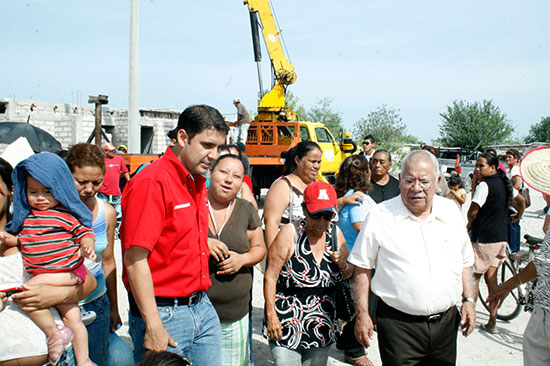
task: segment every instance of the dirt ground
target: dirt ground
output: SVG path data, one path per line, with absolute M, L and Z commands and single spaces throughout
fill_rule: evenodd
M 499 335 L 492 335 L 480 330 L 479 326 L 487 321 L 488 313 L 479 302 L 476 306 L 477 318 L 477 327 L 471 335 L 466 338 L 461 335 L 458 336 L 458 348 L 457 365 L 461 366 L 472 365 L 497 366 L 508 365 L 522 365 L 522 345 L 523 333 L 531 314 L 522 311 L 518 317 L 510 322 L 497 321 L 497 326 L 500 331 Z M 262 286 L 263 276 L 260 270 L 255 269 L 253 292 L 253 353 L 256 366 L 274 365 L 273 359 L 266 340 L 261 336 L 264 303 Z M 545 205 L 540 193 L 531 191 L 532 205 L 526 211 L 521 221 L 522 235 L 528 233 L 534 236 L 542 237 L 543 233 L 541 228 L 543 221 L 542 209 Z M 131 341 L 128 335 L 128 303 L 125 289 L 120 278 L 123 271 L 119 270 L 119 306 L 124 325 L 117 333 L 131 346 Z M 343 352 L 338 351 L 333 344 L 331 351 L 328 365 L 345 365 Z M 368 351 L 369 357 L 374 361 L 375 365 L 381 365 L 376 334 L 371 347 Z M 117 268 L 121 268 L 120 246 L 117 241 Z M 469 203 L 469 199 L 463 207 L 463 212 L 466 213 Z

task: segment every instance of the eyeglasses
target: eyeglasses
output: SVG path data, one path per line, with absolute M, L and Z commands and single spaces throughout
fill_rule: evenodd
M 409 188 L 413 186 L 418 182 L 423 189 L 428 189 L 432 185 L 432 181 L 421 179 L 423 180 L 414 179 L 410 178 L 406 178 L 401 181 L 401 183 L 405 188 Z
M 327 211 L 324 211 L 313 214 L 312 214 L 308 212 L 309 217 L 314 220 L 319 220 L 323 217 L 326 221 L 330 221 L 335 217 L 335 213 L 333 212 Z
M 363 145 L 369 145 L 372 143 L 369 141 L 363 141 Z

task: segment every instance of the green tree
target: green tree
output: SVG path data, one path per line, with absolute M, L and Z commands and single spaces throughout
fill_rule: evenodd
M 366 118 L 362 118 L 354 124 L 353 133 L 353 138 L 361 147 L 360 143 L 364 137 L 369 134 L 376 138 L 377 147 L 385 149 L 393 153 L 400 151 L 405 143 L 418 143 L 418 138 L 407 134 L 406 127 L 402 120 L 398 110 L 383 104 L 384 105 L 378 106 L 376 110 L 369 113 Z
M 342 125 L 342 117 L 340 112 L 334 111 L 332 104 L 332 99 L 328 97 L 318 99 L 316 104 L 309 110 L 299 102 L 299 98 L 290 91 L 288 89 L 285 96 L 285 106 L 289 108 L 298 115 L 299 120 L 306 121 L 320 122 L 327 126 L 336 138 L 338 130 Z M 260 100 L 258 92 L 258 104 Z
M 509 139 L 514 131 L 514 129 L 506 114 L 501 112 L 498 106 L 494 105 L 492 100 L 483 100 L 481 103 L 477 102 L 470 103 L 463 100 L 458 101 L 454 101 L 452 106 L 447 106 L 447 111 L 440 114 L 442 121 L 439 126 L 440 130 L 440 137 L 439 142 L 443 145 L 461 147 L 472 149 L 479 145 L 484 146 L 504 143 Z
M 540 122 L 533 125 L 531 127 L 528 135 L 525 139 L 525 143 L 540 142 L 550 142 L 550 116 L 542 117 Z
M 332 99 L 328 97 L 317 100 L 316 105 L 311 108 L 308 113 L 308 119 L 316 122 L 320 122 L 324 124 L 329 128 L 340 127 L 342 124 L 342 118 L 341 113 L 333 110 L 332 105 Z

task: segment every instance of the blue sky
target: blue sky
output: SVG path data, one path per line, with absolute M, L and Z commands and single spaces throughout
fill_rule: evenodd
M 290 89 L 307 108 L 312 107 L 319 98 L 331 97 L 335 110 L 342 114 L 345 126 L 350 131 L 355 122 L 383 104 L 399 109 L 409 133 L 425 141 L 438 137 L 440 115 L 453 100 L 479 101 L 491 98 L 511 120 L 519 137 L 527 135 L 530 125 L 550 114 L 550 2 L 543 0 L 521 1 L 376 1 L 272 0 L 290 57 L 298 76 L 296 83 Z M 3 2 L 0 23 L 2 43 L 0 98 L 14 97 L 44 101 L 86 104 L 88 95 L 107 94 L 112 107 L 127 108 L 128 91 L 129 1 L 12 1 Z M 258 86 L 256 67 L 253 59 L 248 11 L 241 1 L 164 1 L 140 0 L 140 107 L 182 109 L 191 104 L 204 103 L 215 106 L 224 114 L 235 113 L 231 100 L 237 95 L 249 109 L 255 109 Z M 264 51 L 262 67 L 264 86 L 270 83 L 268 56 Z

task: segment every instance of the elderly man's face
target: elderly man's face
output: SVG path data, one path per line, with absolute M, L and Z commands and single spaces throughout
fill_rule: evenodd
M 432 205 L 433 197 L 440 183 L 440 177 L 436 178 L 433 165 L 428 161 L 414 161 L 409 163 L 400 178 L 400 187 L 401 197 L 404 204 L 415 216 L 422 217 L 426 217 L 430 214 Z
M 388 154 L 384 152 L 378 152 L 374 154 L 371 160 L 371 165 L 372 175 L 376 178 L 380 178 L 386 175 L 391 168 L 393 164 L 390 162 L 390 158 Z

